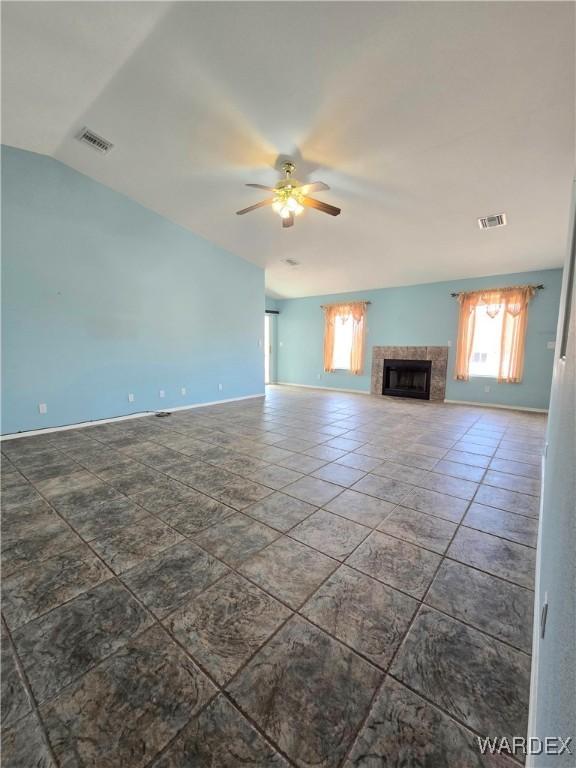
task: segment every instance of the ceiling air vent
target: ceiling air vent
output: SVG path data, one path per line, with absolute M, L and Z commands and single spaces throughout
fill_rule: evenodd
M 490 215 L 486 217 L 478 218 L 478 224 L 480 229 L 488 229 L 503 226 L 507 224 L 506 214 L 502 213 L 500 214 Z
M 97 151 L 103 154 L 107 154 L 111 151 L 114 145 L 112 143 L 96 134 L 89 129 L 85 127 L 81 131 L 77 136 L 78 140 L 90 146 Z
M 300 266 L 300 263 L 294 259 L 290 258 L 287 258 L 282 260 L 285 264 L 293 268 Z

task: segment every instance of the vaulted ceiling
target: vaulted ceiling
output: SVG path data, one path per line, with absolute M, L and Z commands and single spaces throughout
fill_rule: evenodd
M 566 2 L 174 2 L 3 2 L 3 143 L 52 156 L 238 255 L 265 267 L 268 292 L 278 296 L 301 296 L 560 266 L 565 255 L 571 180 L 574 173 L 574 4 Z M 273 184 L 286 156 L 296 161 L 299 180 L 324 180 L 332 189 L 318 196 L 344 210 L 337 219 L 307 209 L 292 229 L 281 229 L 280 218 L 267 208 L 239 218 L 233 212 L 262 198 L 244 182 Z M 113 151 L 104 157 L 74 139 L 84 125 L 115 143 Z M 502 212 L 508 214 L 507 228 L 480 231 L 477 217 Z M 300 262 L 295 269 L 284 264 L 286 257 Z

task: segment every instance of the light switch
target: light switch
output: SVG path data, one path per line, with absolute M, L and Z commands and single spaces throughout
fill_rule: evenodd
M 547 344 L 547 349 L 555 350 L 555 341 L 548 341 Z

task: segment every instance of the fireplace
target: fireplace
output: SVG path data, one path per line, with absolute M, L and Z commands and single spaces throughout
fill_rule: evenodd
M 404 359 L 384 359 L 383 383 L 382 394 L 401 397 L 407 397 L 430 400 L 431 369 L 432 364 L 430 360 Z

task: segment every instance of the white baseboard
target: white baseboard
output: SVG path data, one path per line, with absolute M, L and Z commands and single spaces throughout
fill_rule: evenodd
M 503 409 L 508 410 L 541 413 L 548 413 L 548 409 L 533 408 L 529 407 L 507 405 L 501 404 L 468 401 L 445 399 L 444 402 L 448 404 L 467 405 L 479 407 Z
M 365 390 L 357 390 L 349 388 L 334 387 L 324 386 L 308 385 L 288 382 L 276 382 L 277 385 L 282 386 L 287 386 L 303 388 L 334 391 L 337 392 L 343 392 L 356 394 L 363 395 L 370 395 L 371 393 Z
M 152 415 L 158 412 L 167 411 L 172 412 L 199 408 L 245 400 L 265 397 L 265 393 L 257 394 L 188 405 L 162 408 L 155 411 L 144 411 L 126 415 L 103 419 L 99 419 L 71 424 L 62 426 L 38 429 L 5 434 L 0 436 L 0 442 L 6 440 L 11 440 L 25 437 L 83 428 L 92 426 L 125 421 Z

